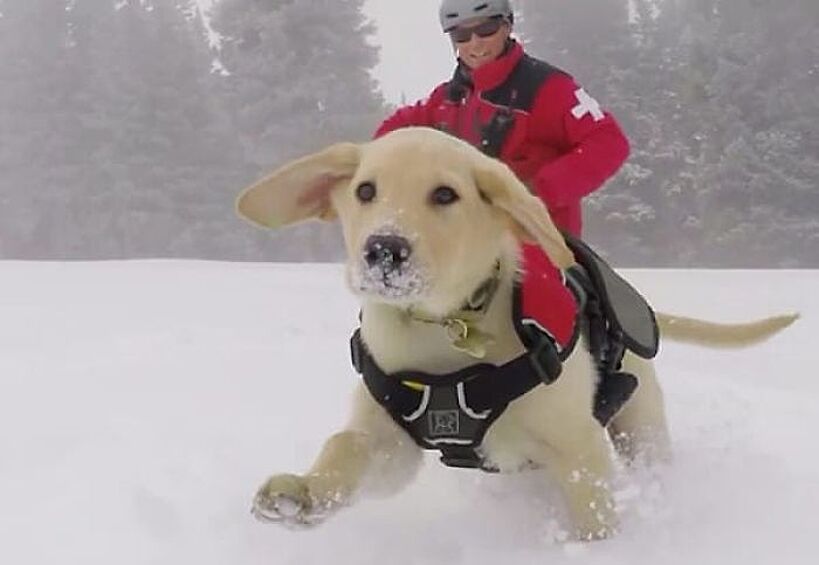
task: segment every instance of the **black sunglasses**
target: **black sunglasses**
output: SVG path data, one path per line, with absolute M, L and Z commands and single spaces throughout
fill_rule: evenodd
M 503 24 L 505 20 L 501 17 L 494 17 L 482 23 L 471 27 L 454 27 L 449 33 L 452 40 L 458 43 L 464 43 L 469 41 L 472 37 L 473 33 L 479 37 L 486 38 L 496 34 Z

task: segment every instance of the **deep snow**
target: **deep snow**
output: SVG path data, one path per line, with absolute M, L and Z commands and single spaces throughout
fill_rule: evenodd
M 563 544 L 559 495 L 533 475 L 500 477 L 441 468 L 431 456 L 419 479 L 397 498 L 364 501 L 311 532 L 294 532 L 255 522 L 249 514 L 251 496 L 270 472 L 303 470 L 328 434 L 345 420 L 347 396 L 357 380 L 348 362 L 347 340 L 356 320 L 357 304 L 345 288 L 338 265 L 247 264 L 182 261 L 138 261 L 90 263 L 0 262 L 0 564 L 347 564 L 561 564 L 812 564 L 819 525 L 819 441 L 815 440 L 819 398 L 816 336 L 819 332 L 819 271 L 624 271 L 658 309 L 728 321 L 798 309 L 804 318 L 767 344 L 745 351 L 711 351 L 665 342 L 657 363 L 666 392 L 676 456 L 675 465 L 659 474 L 641 471 L 619 478 L 618 495 L 624 510 L 624 531 L 614 539 L 589 545 Z

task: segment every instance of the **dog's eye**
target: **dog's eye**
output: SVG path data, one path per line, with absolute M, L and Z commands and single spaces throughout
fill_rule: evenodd
M 460 199 L 459 195 L 457 193 L 453 188 L 446 186 L 440 186 L 434 189 L 430 195 L 430 201 L 435 205 L 441 205 L 443 206 L 452 204 Z
M 376 193 L 376 188 L 374 184 L 370 182 L 364 182 L 359 185 L 356 189 L 356 196 L 360 202 L 365 203 L 371 202 L 375 199 Z

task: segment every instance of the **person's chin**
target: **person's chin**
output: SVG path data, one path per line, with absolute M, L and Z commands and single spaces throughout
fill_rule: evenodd
M 488 56 L 483 56 L 479 57 L 471 57 L 466 60 L 472 69 L 476 69 L 484 65 L 492 60 L 492 58 Z

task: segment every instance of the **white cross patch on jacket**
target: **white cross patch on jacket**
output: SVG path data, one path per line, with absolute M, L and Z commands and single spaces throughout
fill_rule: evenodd
M 605 116 L 598 102 L 587 93 L 583 88 L 580 88 L 575 91 L 575 96 L 578 101 L 578 105 L 572 108 L 571 112 L 574 117 L 579 120 L 583 118 L 586 114 L 591 114 L 595 122 L 602 120 Z

